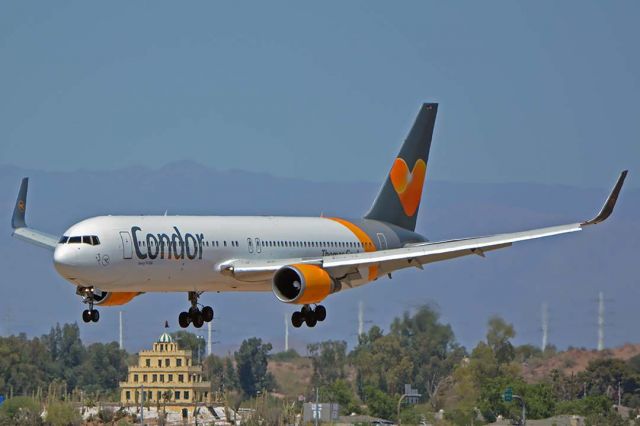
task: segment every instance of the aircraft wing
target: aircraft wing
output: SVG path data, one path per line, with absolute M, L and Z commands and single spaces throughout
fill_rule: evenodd
M 270 279 L 271 275 L 280 268 L 287 265 L 302 263 L 319 265 L 337 279 L 347 281 L 362 279 L 371 267 L 377 268 L 376 272 L 377 276 L 408 267 L 417 267 L 421 269 L 424 264 L 450 259 L 473 254 L 483 256 L 485 252 L 511 246 L 512 243 L 580 231 L 585 227 L 603 222 L 611 215 L 627 174 L 626 169 L 621 174 L 600 212 L 591 220 L 569 224 L 535 229 L 525 231 L 462 239 L 422 243 L 401 248 L 352 254 L 337 255 L 314 258 L 282 259 L 267 261 L 234 260 L 220 266 L 220 271 L 241 280 L 253 281 Z
M 17 238 L 35 245 L 53 250 L 55 249 L 58 239 L 54 236 L 28 227 L 25 220 L 26 207 L 28 183 L 28 178 L 24 177 L 22 180 L 19 192 L 14 209 L 12 220 L 13 235 Z

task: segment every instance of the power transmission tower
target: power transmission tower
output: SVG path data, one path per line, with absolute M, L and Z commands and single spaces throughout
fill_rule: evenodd
M 289 321 L 287 313 L 284 314 L 285 334 L 285 352 L 289 350 Z
M 598 305 L 598 342 L 597 347 L 598 351 L 602 351 L 604 348 L 604 334 L 605 318 L 605 314 L 604 299 L 603 292 L 599 292 Z
M 119 349 L 122 350 L 124 349 L 123 338 L 123 322 L 122 311 L 119 311 Z
M 542 302 L 542 351 L 544 352 L 547 346 L 548 342 L 548 327 L 549 325 L 548 320 L 549 322 L 548 315 L 548 306 L 546 302 Z

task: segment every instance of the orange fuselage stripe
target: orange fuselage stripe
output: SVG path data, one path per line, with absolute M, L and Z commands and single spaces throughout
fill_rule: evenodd
M 341 224 L 350 230 L 356 237 L 360 242 L 364 248 L 365 252 L 372 252 L 376 251 L 376 247 L 371 239 L 361 228 L 354 224 L 346 220 L 339 218 L 327 218 Z M 377 278 L 378 274 L 378 265 L 371 265 L 369 268 L 368 280 L 371 281 Z

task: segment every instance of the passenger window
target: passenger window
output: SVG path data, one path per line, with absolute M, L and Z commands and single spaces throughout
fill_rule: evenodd
M 79 236 L 73 236 L 69 238 L 68 243 L 72 244 L 73 243 L 81 243 L 81 237 Z
M 64 244 L 67 243 L 67 242 L 69 238 L 68 236 L 62 236 L 60 240 L 59 241 L 60 244 Z
M 90 236 L 84 236 L 82 237 L 83 241 L 84 244 L 88 244 L 91 245 L 91 240 Z

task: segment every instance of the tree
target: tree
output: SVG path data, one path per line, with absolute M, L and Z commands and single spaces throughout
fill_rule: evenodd
M 171 334 L 174 340 L 179 346 L 183 350 L 192 350 L 192 355 L 194 360 L 203 360 L 205 352 L 205 341 L 202 337 L 187 331 L 181 330 Z
M 515 338 L 515 331 L 512 324 L 507 323 L 505 320 L 498 316 L 493 316 L 488 320 L 487 343 L 492 349 L 499 364 L 504 364 L 512 361 L 515 357 L 515 351 L 509 339 Z
M 386 419 L 391 419 L 395 418 L 397 400 L 380 390 L 372 386 L 366 386 L 365 391 L 366 403 L 369 410 L 372 415 Z
M 335 402 L 339 404 L 342 413 L 347 415 L 353 412 L 360 412 L 359 404 L 358 404 L 357 399 L 351 386 L 345 379 L 337 379 L 336 381 L 321 389 L 321 398 L 325 401 Z
M 345 341 L 334 341 L 330 340 L 325 342 L 310 344 L 306 347 L 312 359 L 313 371 L 313 375 L 311 381 L 314 386 L 325 386 L 345 377 L 346 349 L 347 345 Z
M 234 353 L 236 361 L 238 379 L 241 388 L 245 395 L 251 397 L 257 395 L 257 391 L 272 388 L 274 381 L 272 375 L 267 371 L 268 363 L 268 354 L 272 347 L 271 343 L 262 343 L 262 340 L 254 337 L 243 341 L 238 351 Z
M 435 409 L 439 404 L 437 395 L 459 361 L 464 357 L 465 350 L 456 343 L 454 334 L 450 326 L 440 322 L 438 313 L 433 307 L 423 306 L 412 315 L 405 313 L 402 318 L 396 318 L 392 324 L 390 334 L 384 335 L 378 327 L 373 327 L 359 338 L 359 344 L 350 355 L 351 361 L 356 368 L 357 389 L 360 396 L 364 397 L 364 387 L 374 386 L 391 395 L 401 395 L 405 384 L 411 384 L 427 397 Z

